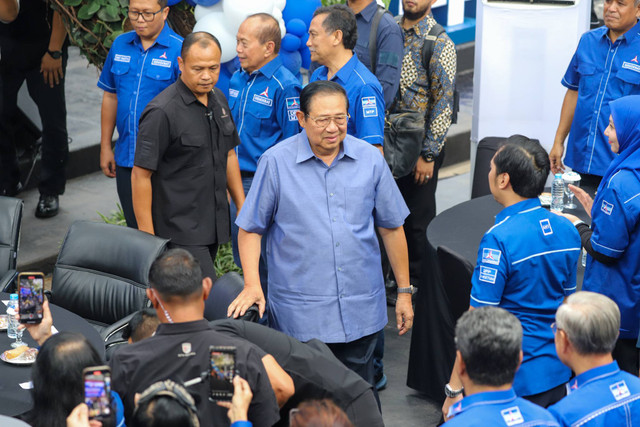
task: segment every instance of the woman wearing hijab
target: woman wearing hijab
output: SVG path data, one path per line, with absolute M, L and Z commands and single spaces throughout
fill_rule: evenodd
M 640 349 L 636 348 L 640 325 L 640 96 L 628 96 L 610 102 L 611 115 L 609 125 L 605 131 L 612 151 L 618 155 L 611 163 L 599 186 L 594 200 L 583 190 L 574 186 L 569 186 L 593 220 L 590 227 L 571 214 L 562 214 L 572 221 L 580 233 L 582 244 L 588 255 L 582 289 L 606 295 L 618 304 L 621 314 L 620 335 L 613 354 L 621 368 L 638 376 Z

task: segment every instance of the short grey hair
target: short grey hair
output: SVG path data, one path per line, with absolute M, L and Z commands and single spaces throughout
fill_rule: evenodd
M 512 383 L 520 362 L 520 354 L 522 346 L 522 327 L 519 321 L 514 315 L 499 307 L 486 306 L 466 312 L 458 320 L 456 328 L 456 346 L 460 352 L 470 379 L 477 385 L 494 386 L 500 386 Z
M 585 355 L 596 354 L 610 354 L 613 350 L 619 334 L 620 322 L 620 310 L 614 301 L 601 294 L 585 291 L 580 291 L 569 296 L 564 304 L 559 307 L 556 314 L 556 328 L 564 332 L 579 354 Z

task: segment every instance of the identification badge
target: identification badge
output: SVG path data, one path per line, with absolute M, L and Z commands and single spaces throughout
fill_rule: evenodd
M 131 57 L 127 55 L 116 54 L 114 57 L 114 61 L 118 62 L 129 63 L 130 63 Z
M 539 222 L 543 233 L 543 235 L 547 236 L 553 234 L 553 232 L 549 219 L 544 219 Z
M 493 284 L 495 284 L 498 270 L 494 268 L 486 267 L 482 266 L 480 267 L 479 276 L 479 280 L 485 282 Z
M 377 110 L 377 105 L 376 98 L 374 97 L 363 97 L 361 103 L 362 101 L 363 115 L 365 117 L 374 117 L 378 115 Z
M 171 68 L 171 61 L 162 59 L 154 58 L 153 58 L 151 62 L 151 65 L 156 66 L 158 66 L 166 68 Z
M 229 96 L 233 98 L 235 98 L 239 95 L 239 91 L 234 89 L 229 89 Z

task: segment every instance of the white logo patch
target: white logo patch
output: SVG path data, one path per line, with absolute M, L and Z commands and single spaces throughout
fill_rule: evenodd
M 376 98 L 374 97 L 363 97 L 361 103 L 362 101 L 363 115 L 365 117 L 374 117 L 378 115 L 377 111 L 377 107 Z
M 540 224 L 543 234 L 546 236 L 553 234 L 553 232 L 549 219 L 544 219 L 540 221 Z
M 196 353 L 192 351 L 192 347 L 191 343 L 187 342 L 185 342 L 181 344 L 181 348 L 182 352 L 176 356 L 181 357 L 190 357 L 195 355 Z
M 604 200 L 602 201 L 601 208 L 602 212 L 603 212 L 608 215 L 611 215 L 614 206 L 610 203 Z
M 297 110 L 289 110 L 287 111 L 288 115 L 288 120 L 291 121 L 297 121 L 296 112 Z
M 627 69 L 640 73 L 640 65 L 629 62 L 624 61 L 621 67 Z
M 499 250 L 487 248 L 483 248 L 482 261 L 482 263 L 488 264 L 499 265 L 501 256 L 501 251 Z
M 234 89 L 229 89 L 229 96 L 235 98 L 239 95 L 239 91 Z
M 625 382 L 626 381 L 620 381 L 610 386 L 610 389 L 616 401 L 618 401 L 629 396 L 630 396 L 630 392 Z
M 126 55 L 116 54 L 114 58 L 114 61 L 118 62 L 129 63 L 131 59 L 131 57 Z
M 259 94 L 254 94 L 253 99 L 254 102 L 271 107 L 273 102 L 272 100 L 263 96 L 257 95 Z
M 515 406 L 501 411 L 501 414 L 507 426 L 512 426 L 523 423 L 524 419 L 519 409 L 519 407 Z
M 480 269 L 479 276 L 479 280 L 485 282 L 493 284 L 495 284 L 495 283 L 497 276 L 497 269 L 488 267 L 481 266 Z
M 151 60 L 151 65 L 158 66 L 166 68 L 171 68 L 171 62 L 172 61 L 155 58 Z

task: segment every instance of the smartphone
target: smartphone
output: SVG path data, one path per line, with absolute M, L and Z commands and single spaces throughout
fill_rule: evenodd
M 210 400 L 217 401 L 230 401 L 233 396 L 233 379 L 236 374 L 235 360 L 236 354 L 236 347 L 230 346 L 210 346 Z
M 44 274 L 39 272 L 25 272 L 18 275 L 18 300 L 21 323 L 41 323 L 43 315 L 43 310 L 42 306 L 44 301 Z
M 111 402 L 111 375 L 110 366 L 98 366 L 88 367 L 83 370 L 84 390 L 85 402 L 89 409 L 89 419 L 102 420 L 110 417 L 112 413 Z

